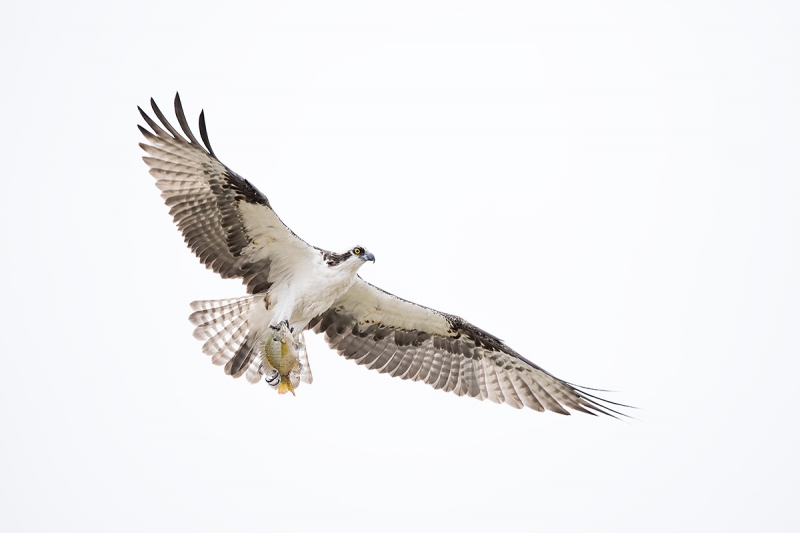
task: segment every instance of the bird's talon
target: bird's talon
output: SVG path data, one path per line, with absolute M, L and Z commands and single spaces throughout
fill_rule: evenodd
M 274 386 L 278 384 L 280 380 L 280 375 L 278 371 L 274 369 L 274 373 L 273 375 L 269 377 L 265 377 L 265 380 L 269 386 Z

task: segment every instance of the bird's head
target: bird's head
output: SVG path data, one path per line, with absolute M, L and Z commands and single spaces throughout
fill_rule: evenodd
M 375 262 L 375 258 L 373 254 L 369 252 L 362 246 L 356 246 L 342 253 L 326 253 L 325 259 L 329 267 L 336 267 L 354 271 L 359 269 L 366 261 L 370 261 Z
M 364 247 L 360 246 L 356 246 L 348 252 L 357 259 L 363 262 L 370 261 L 374 263 L 375 262 L 375 258 L 373 254 L 367 251 Z

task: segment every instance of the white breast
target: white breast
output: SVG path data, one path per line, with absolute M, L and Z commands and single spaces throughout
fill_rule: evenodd
M 271 286 L 268 297 L 272 319 L 277 322 L 287 319 L 293 325 L 304 325 L 313 318 L 330 308 L 333 303 L 351 287 L 355 280 L 359 262 L 355 261 L 347 262 L 330 268 L 321 257 L 312 267 L 300 271 L 283 268 L 283 265 L 272 263 L 270 273 Z

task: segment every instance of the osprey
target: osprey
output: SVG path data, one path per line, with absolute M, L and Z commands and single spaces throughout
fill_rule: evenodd
M 248 295 L 232 299 L 193 302 L 190 320 L 196 327 L 193 336 L 204 341 L 203 350 L 214 364 L 224 366 L 225 374 L 257 384 L 262 378 L 273 388 L 279 388 L 281 380 L 292 380 L 280 390 L 294 390 L 300 382 L 311 383 L 312 377 L 303 340 L 304 330 L 323 333 L 329 346 L 357 364 L 404 379 L 423 381 L 437 389 L 523 408 L 567 414 L 569 409 L 590 414 L 619 415 L 606 404 L 620 405 L 599 398 L 548 373 L 507 346 L 502 340 L 457 316 L 443 313 L 399 298 L 364 281 L 357 273 L 364 264 L 375 261 L 373 254 L 360 245 L 338 254 L 309 245 L 282 223 L 265 195 L 219 160 L 210 145 L 203 112 L 199 115 L 200 144 L 189 127 L 178 94 L 173 107 L 185 139 L 167 120 L 152 98 L 150 103 L 160 125 L 139 108 L 142 117 L 152 131 L 138 126 L 148 143 L 139 144 L 148 155 L 143 158 L 187 244 L 205 266 L 226 278 L 241 278 Z M 269 364 L 268 350 L 276 332 L 288 329 L 292 338 L 292 365 Z

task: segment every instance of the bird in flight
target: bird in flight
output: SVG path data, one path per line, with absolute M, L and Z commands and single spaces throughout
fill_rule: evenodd
M 360 268 L 376 257 L 360 244 L 340 253 L 323 250 L 305 242 L 280 220 L 265 195 L 219 160 L 210 145 L 203 111 L 199 117 L 200 143 L 190 129 L 178 94 L 173 105 L 183 135 L 175 129 L 151 98 L 151 108 L 160 124 L 138 108 L 149 129 L 138 126 L 147 141 L 139 146 L 148 154 L 143 157 L 185 242 L 205 266 L 225 278 L 239 278 L 246 287 L 246 296 L 221 300 L 192 302 L 190 320 L 196 327 L 193 336 L 204 341 L 203 350 L 215 365 L 224 366 L 225 373 L 235 378 L 243 376 L 252 384 L 263 380 L 278 391 L 295 390 L 300 384 L 313 382 L 303 336 L 305 330 L 323 334 L 330 347 L 356 363 L 399 378 L 425 382 L 436 389 L 521 408 L 570 414 L 569 410 L 591 414 L 624 415 L 609 406 L 621 406 L 557 378 L 513 350 L 500 339 L 461 318 L 407 301 L 369 284 L 357 275 Z M 289 330 L 291 364 L 284 364 L 272 356 L 276 332 Z

